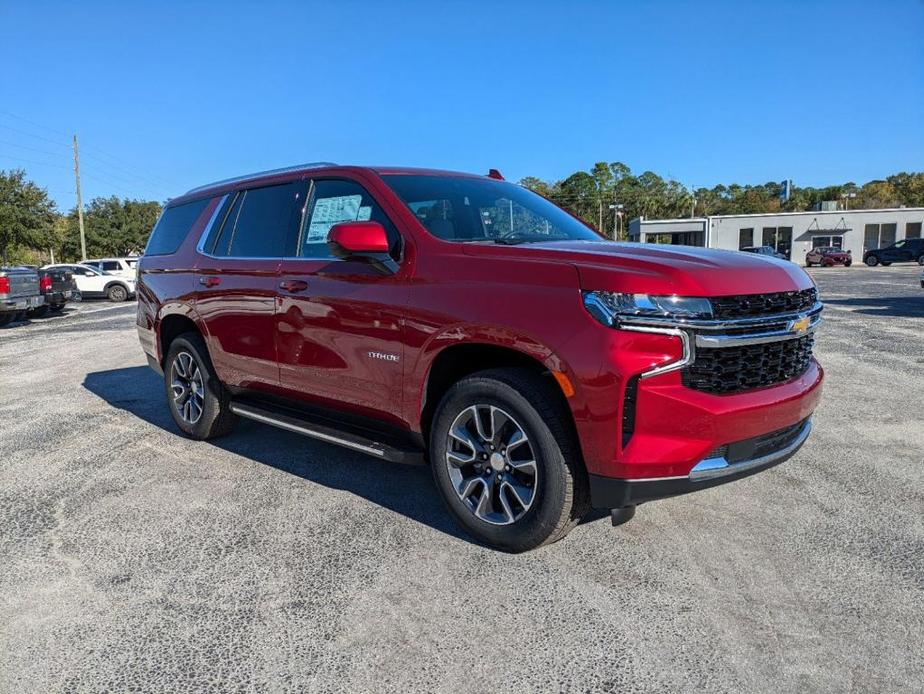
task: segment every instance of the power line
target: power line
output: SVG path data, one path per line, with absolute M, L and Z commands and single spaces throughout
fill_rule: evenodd
M 31 147 L 12 142 L 0 140 L 0 144 L 19 148 L 56 157 L 60 155 L 58 153 L 43 149 Z
M 37 161 L 25 158 L 0 153 L 0 157 L 17 161 L 28 163 L 35 165 L 46 166 L 68 170 L 70 170 L 71 167 L 53 163 Z
M 137 173 L 130 163 L 95 146 L 90 147 L 91 152 L 87 152 L 88 147 L 84 145 L 82 149 L 84 157 L 90 157 L 104 164 L 108 167 L 122 171 L 124 175 L 120 177 L 124 180 L 125 175 L 145 182 L 149 185 L 156 186 L 160 193 L 168 192 L 166 186 L 172 189 L 178 189 L 175 184 L 159 176 Z M 70 148 L 70 146 L 49 138 L 1 123 L 0 127 L 20 134 L 53 144 Z M 0 112 L 36 127 L 55 133 L 62 132 L 40 124 L 36 122 L 0 108 Z M 99 154 L 120 162 L 124 165 L 118 165 L 105 160 Z M 50 152 L 38 150 L 46 154 L 51 154 Z M 13 146 L 22 147 L 24 146 L 12 144 Z
M 132 165 L 128 162 L 104 151 L 97 146 L 94 145 L 91 149 L 98 154 L 101 154 L 123 164 L 130 166 Z M 165 184 L 174 188 L 178 188 L 174 183 L 154 174 L 150 175 L 162 182 L 160 184 Z M 100 159 L 96 155 L 95 158 Z
M 25 136 L 30 137 L 50 143 L 58 146 L 65 147 L 69 146 L 58 141 L 38 135 L 0 123 L 0 127 Z
M 68 134 L 56 129 L 40 124 L 22 116 L 13 113 L 5 109 L 0 109 L 0 113 L 6 114 L 8 116 L 24 122 L 44 130 L 68 137 Z

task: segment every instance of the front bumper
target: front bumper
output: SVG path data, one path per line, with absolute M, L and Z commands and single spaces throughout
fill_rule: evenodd
M 721 447 L 698 463 L 687 475 L 645 479 L 620 479 L 591 474 L 589 477 L 592 507 L 615 509 L 629 507 L 649 501 L 690 493 L 750 476 L 786 461 L 796 453 L 806 441 L 812 429 L 812 422 L 809 418 L 793 426 L 762 436 L 735 442 Z

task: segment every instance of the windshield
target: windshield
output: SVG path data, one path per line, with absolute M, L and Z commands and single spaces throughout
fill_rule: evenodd
M 564 240 L 602 240 L 597 233 L 546 199 L 520 186 L 506 182 L 486 179 L 445 176 L 415 175 L 387 175 L 382 177 L 431 234 L 443 240 L 459 242 L 488 242 L 512 244 Z

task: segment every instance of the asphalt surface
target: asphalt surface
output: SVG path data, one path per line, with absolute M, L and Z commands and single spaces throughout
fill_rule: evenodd
M 427 469 L 393 466 L 255 423 L 243 422 L 233 435 L 210 444 L 180 438 L 166 410 L 162 380 L 146 368 L 133 328 L 133 305 L 83 304 L 77 313 L 0 330 L 0 692 L 267 691 L 923 691 L 924 678 L 924 299 L 915 267 L 813 269 L 828 308 L 816 350 L 829 378 L 813 435 L 797 457 L 770 471 L 727 486 L 640 507 L 634 521 L 616 529 L 598 514 L 555 545 L 515 557 L 478 546 L 456 529 L 440 505 Z

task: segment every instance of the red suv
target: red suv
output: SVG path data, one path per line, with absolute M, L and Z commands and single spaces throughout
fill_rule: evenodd
M 313 164 L 238 178 L 192 190 L 167 204 L 139 264 L 137 332 L 152 367 L 164 375 L 168 406 L 180 431 L 198 440 L 227 434 L 241 416 L 390 461 L 428 464 L 451 515 L 476 538 L 497 548 L 517 552 L 558 540 L 592 507 L 612 509 L 614 523 L 630 518 L 637 504 L 731 481 L 780 463 L 798 450 L 810 432 L 824 374 L 811 353 L 822 307 L 812 280 L 794 264 L 747 254 L 691 248 L 614 243 L 536 193 L 502 180 L 496 170 L 484 176 L 430 170 Z

